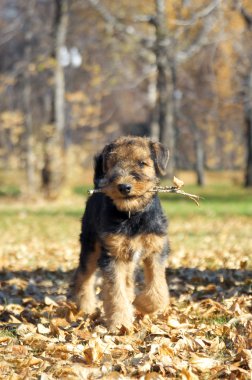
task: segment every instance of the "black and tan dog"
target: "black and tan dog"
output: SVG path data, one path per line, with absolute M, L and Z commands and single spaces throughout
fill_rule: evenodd
M 95 193 L 88 200 L 82 222 L 80 263 L 75 278 L 75 297 L 78 305 L 83 312 L 91 313 L 95 310 L 96 302 L 94 285 L 97 266 L 101 269 L 104 279 L 102 290 L 103 303 L 109 329 L 114 332 L 123 325 L 128 328 L 132 325 L 134 314 L 134 306 L 144 314 L 152 313 L 165 309 L 169 300 L 169 295 L 165 275 L 165 260 L 168 254 L 167 221 L 163 213 L 157 194 L 149 191 L 158 183 L 158 175 L 164 175 L 168 160 L 168 151 L 162 144 L 153 142 L 146 138 L 136 137 L 121 137 L 104 148 L 100 155 L 95 158 L 95 169 L 94 182 L 96 188 L 102 188 L 102 193 Z M 135 297 L 133 274 L 136 264 L 140 260 L 144 263 L 145 289 Z

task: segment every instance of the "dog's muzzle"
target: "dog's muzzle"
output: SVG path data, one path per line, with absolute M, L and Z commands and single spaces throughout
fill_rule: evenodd
M 132 186 L 131 184 L 119 184 L 118 186 L 118 190 L 119 190 L 121 194 L 126 195 L 127 195 L 131 192 Z

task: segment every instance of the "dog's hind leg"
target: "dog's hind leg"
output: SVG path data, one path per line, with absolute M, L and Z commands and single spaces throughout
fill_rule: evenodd
M 76 301 L 78 308 L 85 313 L 90 314 L 94 312 L 96 307 L 95 284 L 95 274 L 97 267 L 97 262 L 100 255 L 100 247 L 98 243 L 96 243 L 93 251 L 89 251 L 85 252 L 84 248 L 81 254 L 80 265 L 76 272 L 74 282 L 74 297 Z

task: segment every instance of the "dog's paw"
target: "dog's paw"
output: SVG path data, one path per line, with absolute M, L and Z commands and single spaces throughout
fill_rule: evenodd
M 81 297 L 76 300 L 76 302 L 79 310 L 80 310 L 85 314 L 93 314 L 96 310 L 96 299 L 97 298 L 93 297 L 90 299 L 88 299 L 84 297 Z
M 165 310 L 169 303 L 169 296 L 168 292 L 163 294 L 157 294 L 145 292 L 143 292 L 136 296 L 136 297 L 133 303 L 137 310 L 141 312 L 143 314 L 153 314 L 153 313 Z
M 124 314 L 118 313 L 114 313 L 107 321 L 107 325 L 109 332 L 110 332 L 114 334 L 123 334 L 128 333 L 131 331 L 133 327 L 134 317 L 133 313 Z

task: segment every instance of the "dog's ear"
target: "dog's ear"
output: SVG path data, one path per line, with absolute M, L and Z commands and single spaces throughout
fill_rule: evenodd
M 100 188 L 101 186 L 102 179 L 104 178 L 103 165 L 103 163 L 102 154 L 99 154 L 94 157 L 94 181 L 95 189 Z
M 162 144 L 158 142 L 151 142 L 151 150 L 153 157 L 155 165 L 156 170 L 158 174 L 163 176 L 164 175 L 166 174 L 166 170 L 169 158 L 169 152 L 167 147 L 166 147 Z
M 95 156 L 94 161 L 94 182 L 95 188 L 99 188 L 105 185 L 105 181 L 104 177 L 107 171 L 107 161 L 108 155 L 112 149 L 112 144 L 107 144 L 109 145 L 106 145 L 101 153 Z

